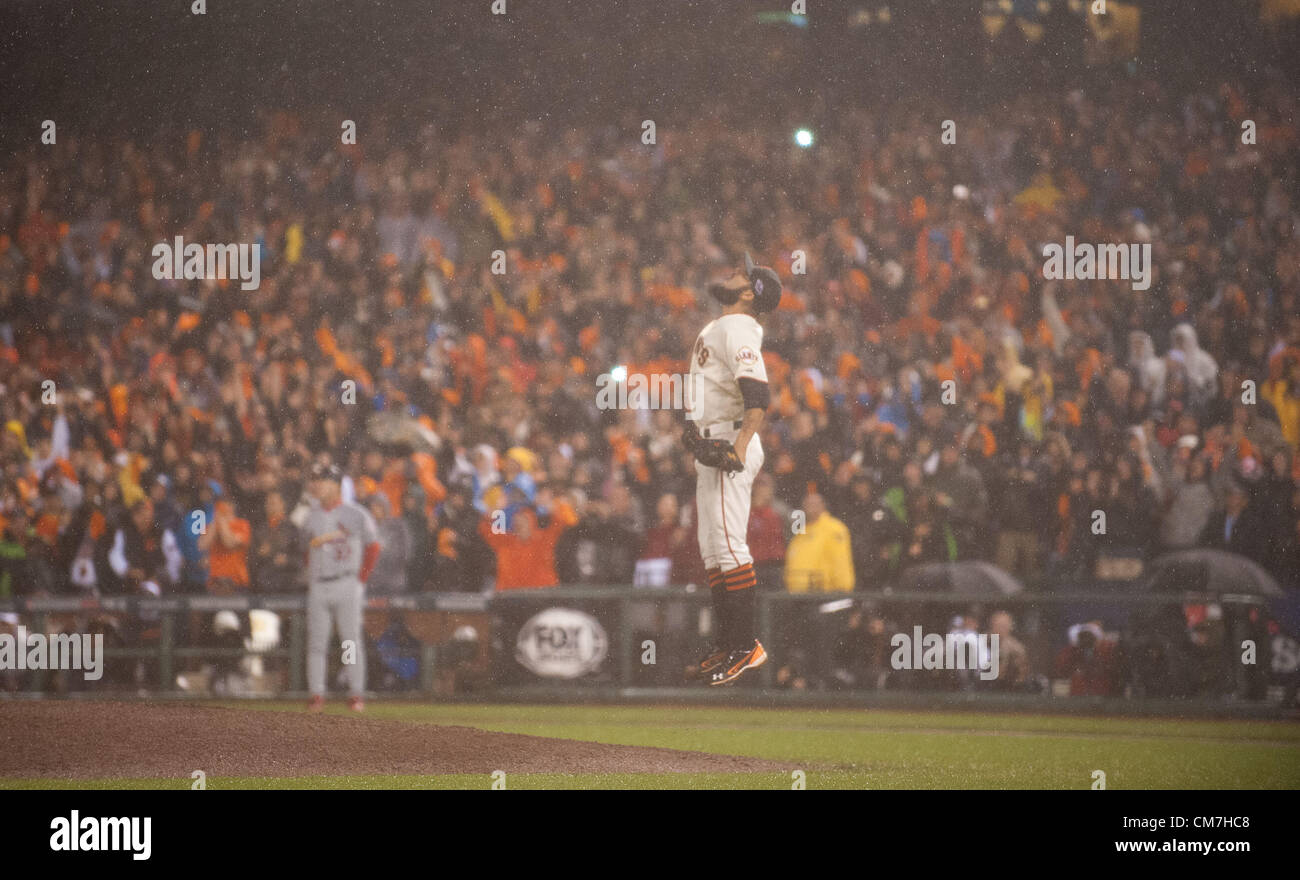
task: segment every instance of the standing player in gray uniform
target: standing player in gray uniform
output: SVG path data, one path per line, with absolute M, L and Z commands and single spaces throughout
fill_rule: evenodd
M 349 666 L 349 709 L 360 712 L 364 709 L 365 659 L 362 625 L 364 585 L 373 569 L 380 552 L 377 528 L 370 514 L 361 505 L 341 500 L 342 473 L 336 466 L 319 464 L 312 468 L 309 494 L 315 499 L 302 530 L 308 544 L 307 671 L 310 712 L 323 710 L 327 664 L 326 655 L 333 620 L 342 642 L 353 641 L 356 661 Z

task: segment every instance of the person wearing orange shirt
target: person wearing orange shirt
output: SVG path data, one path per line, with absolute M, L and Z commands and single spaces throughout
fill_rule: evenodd
M 223 500 L 215 503 L 213 521 L 199 539 L 199 549 L 209 554 L 209 570 L 208 591 L 217 595 L 229 595 L 238 590 L 246 590 L 249 586 L 247 559 L 251 538 L 251 528 L 248 520 L 237 517 L 232 503 Z
M 538 519 L 531 507 L 515 512 L 509 531 L 494 530 L 494 518 L 491 512 L 480 521 L 479 532 L 497 556 L 497 590 L 525 589 L 555 586 L 558 582 L 555 566 L 555 545 L 571 523 L 567 519 L 553 515 L 545 526 L 539 525 Z

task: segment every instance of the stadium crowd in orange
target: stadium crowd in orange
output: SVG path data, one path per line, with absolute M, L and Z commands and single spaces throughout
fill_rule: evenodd
M 673 584 L 693 583 L 693 469 L 677 441 L 680 412 L 596 408 L 600 373 L 683 373 L 691 340 L 713 313 L 701 282 L 748 248 L 780 272 L 788 292 L 764 332 L 774 402 L 763 435 L 771 493 L 755 506 L 770 587 L 783 587 L 781 524 L 815 495 L 850 534 L 852 579 L 828 578 L 870 592 L 917 562 L 989 557 L 1040 588 L 1091 575 L 1099 557 L 1214 545 L 1244 553 L 1295 587 L 1300 429 L 1300 257 L 1295 197 L 1286 184 L 1299 144 L 1286 89 L 1223 87 L 1181 96 L 1151 83 L 1140 100 L 1078 92 L 1025 95 L 999 111 L 963 119 L 961 149 L 940 146 L 932 119 L 913 102 L 846 114 L 819 138 L 815 163 L 775 132 L 739 131 L 708 114 L 662 131 L 657 147 L 596 131 L 531 129 L 331 144 L 311 118 L 277 116 L 250 138 L 75 139 L 8 158 L 0 184 L 0 595 L 300 590 L 294 518 L 310 463 L 327 457 L 344 467 L 351 491 L 377 514 L 388 551 L 369 588 L 379 593 L 631 583 L 637 559 L 668 553 Z M 195 242 L 255 242 L 261 246 L 262 282 L 155 280 L 149 249 L 178 235 Z M 1042 245 L 1066 239 L 1153 245 L 1153 283 L 1044 279 Z M 195 511 L 223 523 L 217 538 L 201 541 L 190 526 Z M 1241 114 L 1258 121 L 1256 145 L 1234 137 Z M 1106 536 L 1092 536 L 1088 516 L 1100 506 L 1110 515 Z

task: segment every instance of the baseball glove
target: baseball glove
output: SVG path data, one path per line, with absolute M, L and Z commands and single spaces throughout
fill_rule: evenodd
M 698 462 L 706 466 L 720 469 L 728 473 L 744 470 L 744 464 L 736 452 L 732 443 L 721 439 L 707 439 L 700 436 L 694 428 L 688 427 L 683 436 L 684 444 Z

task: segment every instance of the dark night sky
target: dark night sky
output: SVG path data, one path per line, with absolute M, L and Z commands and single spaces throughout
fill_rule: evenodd
M 969 100 L 1027 82 L 1017 71 L 992 69 L 975 74 L 983 44 L 978 0 L 891 0 L 895 22 L 875 36 L 843 26 L 849 6 L 885 4 L 814 0 L 808 28 L 753 23 L 755 11 L 789 8 L 784 2 L 724 0 L 509 0 L 508 16 L 489 15 L 490 0 L 389 0 L 209 0 L 207 16 L 192 16 L 189 0 L 0 0 L 0 137 L 52 117 L 81 126 L 151 127 L 166 121 L 240 127 L 260 109 L 331 103 L 361 117 L 367 105 L 473 119 L 479 114 L 617 114 L 631 107 L 689 108 L 706 96 L 724 94 L 742 104 L 760 104 L 774 96 L 836 103 L 862 101 L 902 87 Z M 1145 0 L 1143 68 L 1160 76 L 1193 72 L 1213 77 L 1249 71 L 1267 51 L 1246 39 L 1231 10 L 1249 10 L 1251 0 Z M 1069 76 L 1070 39 L 1066 35 L 1059 70 Z

